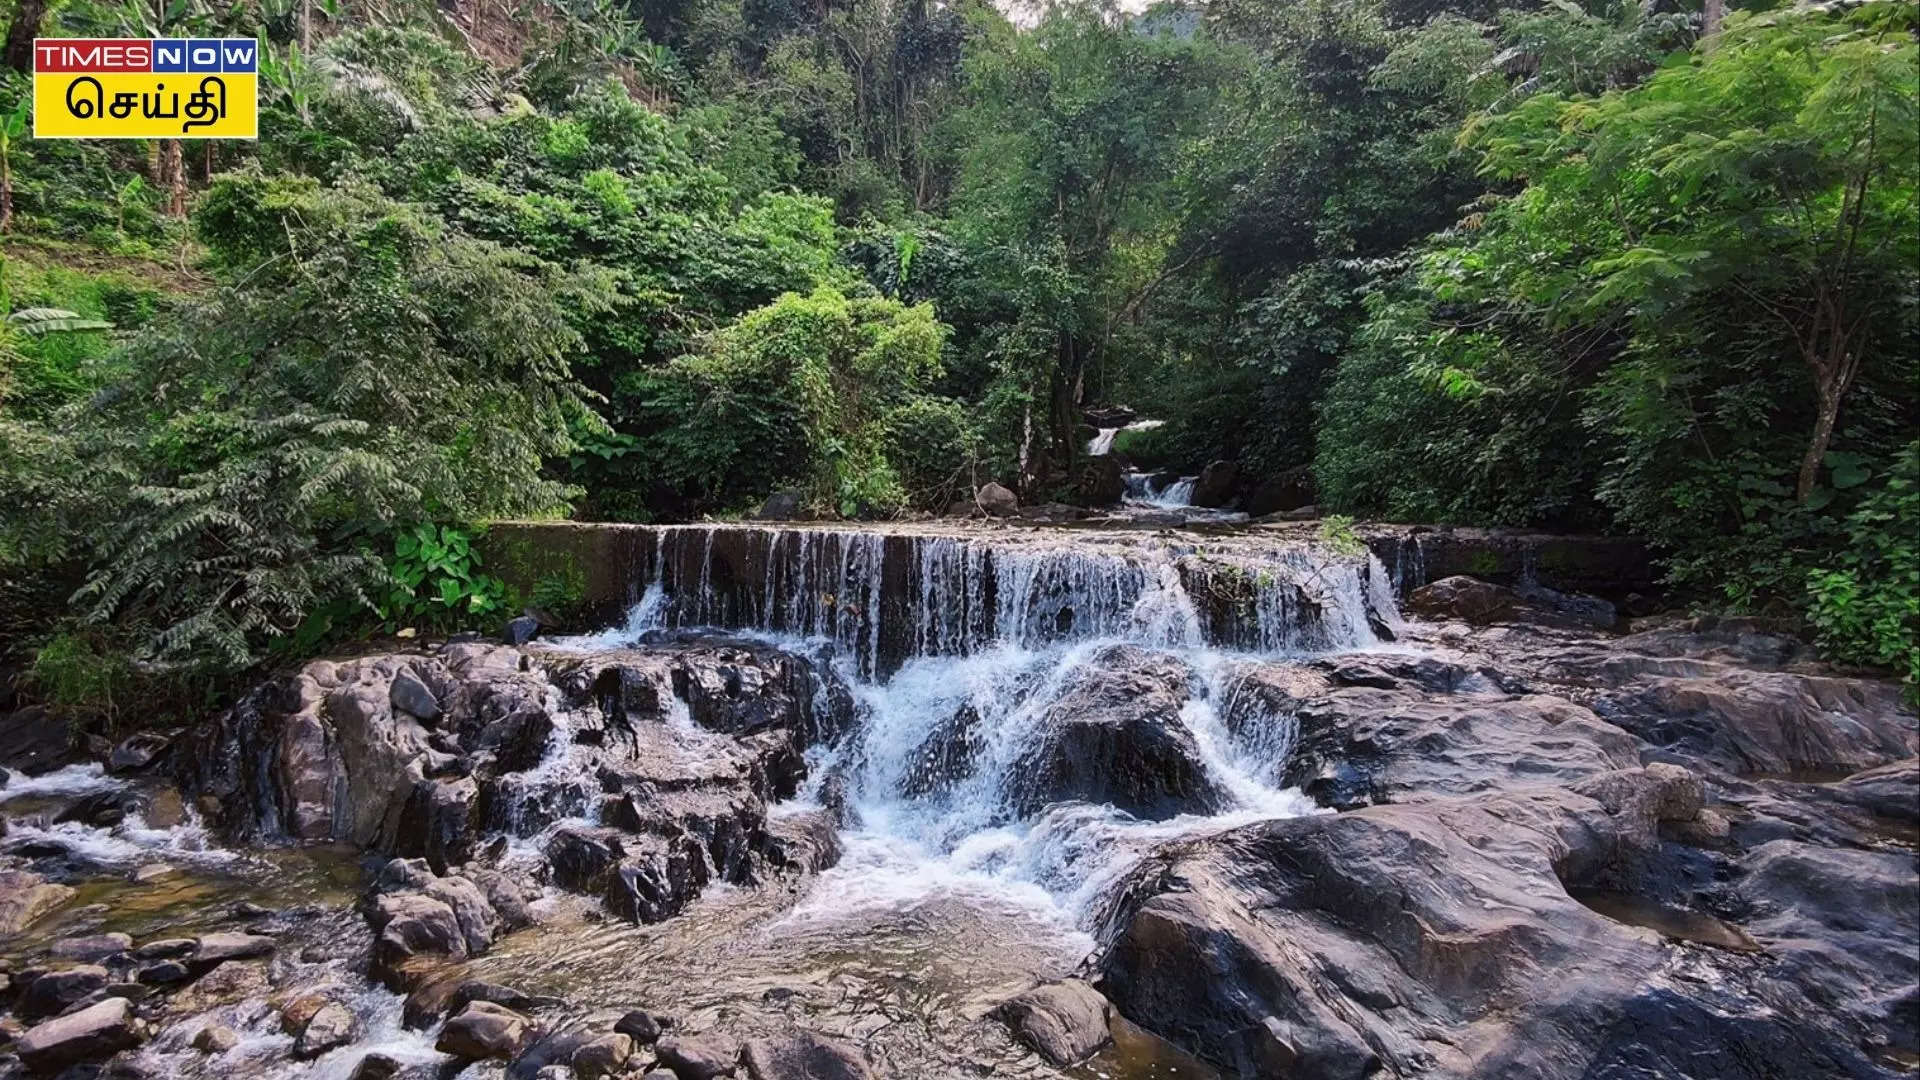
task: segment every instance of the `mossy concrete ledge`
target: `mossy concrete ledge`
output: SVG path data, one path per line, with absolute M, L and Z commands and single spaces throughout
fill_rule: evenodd
M 1554 534 L 1517 530 L 1449 528 L 1366 523 L 1354 529 L 1383 564 L 1401 594 L 1443 577 L 1464 574 L 1504 584 L 1537 583 L 1561 590 L 1616 597 L 1657 588 L 1658 573 L 1646 544 L 1632 538 Z M 541 521 L 493 523 L 481 544 L 484 569 L 505 581 L 512 607 L 533 607 L 573 629 L 616 624 L 639 599 L 655 572 L 663 527 L 651 525 Z M 990 523 L 940 521 L 873 526 L 842 524 L 719 527 L 705 549 L 679 550 L 678 558 L 707 558 L 720 578 L 759 581 L 767 575 L 765 545 L 750 545 L 747 537 L 765 528 L 781 530 L 873 531 L 887 534 L 886 563 L 894 576 L 905 574 L 916 538 L 943 536 L 995 544 L 1076 543 L 1142 536 L 1142 531 L 1065 530 Z M 1305 522 L 1193 533 L 1189 539 L 1199 549 L 1228 543 L 1238 549 L 1285 548 L 1320 541 L 1319 523 Z M 682 577 L 698 576 L 699 567 L 680 567 Z M 888 587 L 909 588 L 903 577 Z

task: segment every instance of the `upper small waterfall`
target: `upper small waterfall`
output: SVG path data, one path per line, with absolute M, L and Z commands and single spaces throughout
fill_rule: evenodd
M 1256 652 L 1303 652 L 1369 646 L 1397 617 L 1385 568 L 1369 557 L 1339 557 L 1305 544 L 1270 548 L 1254 542 L 1216 545 L 1144 534 L 1025 533 L 948 535 L 906 530 L 754 525 L 649 526 L 636 569 L 636 606 L 627 629 L 708 627 L 748 630 L 834 642 L 866 672 L 882 676 L 914 656 L 966 656 L 992 644 L 1032 648 L 1082 641 L 1117 640 L 1152 646 L 1210 646 Z

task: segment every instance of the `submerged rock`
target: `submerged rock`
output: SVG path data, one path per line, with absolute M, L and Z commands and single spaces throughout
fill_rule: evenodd
M 1081 980 L 1065 980 L 1034 987 L 1001 1004 L 994 1013 L 1025 1043 L 1055 1067 L 1066 1068 L 1080 1063 L 1111 1042 L 1109 1027 L 1111 1008 L 1105 997 Z
M 750 1040 L 742 1048 L 740 1064 L 749 1080 L 869 1080 L 873 1075 L 859 1049 L 851 1044 L 809 1032 L 795 1031 L 775 1036 Z
M 69 886 L 49 882 L 39 875 L 26 870 L 0 869 L 0 936 L 18 934 L 74 896 L 76 891 Z

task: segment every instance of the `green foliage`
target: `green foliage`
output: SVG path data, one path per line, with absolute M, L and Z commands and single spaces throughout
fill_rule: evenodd
M 1904 675 L 1909 700 L 1920 699 L 1920 547 L 1913 538 L 1920 534 L 1920 442 L 1910 443 L 1872 493 L 1861 499 L 1845 520 L 1846 541 L 1834 554 L 1832 564 L 1807 572 L 1808 616 L 1822 648 L 1836 660 L 1891 669 Z M 1866 483 L 1865 470 L 1852 463 L 1842 463 L 1835 475 Z
M 939 375 L 945 330 L 925 305 L 911 307 L 883 298 L 853 298 L 824 286 L 807 295 L 788 293 L 711 336 L 700 351 L 675 361 L 664 372 L 647 374 L 641 391 L 661 427 L 643 440 L 642 454 L 656 465 L 659 477 L 701 507 L 737 506 L 781 485 L 799 484 L 812 504 L 849 515 L 888 514 L 909 504 L 909 489 L 888 453 L 892 430 L 914 418 L 941 412 L 922 397 L 928 383 Z M 911 459 L 915 483 L 926 483 L 943 469 L 931 444 Z M 963 422 L 948 415 L 947 449 L 963 454 L 969 442 Z
M 1340 556 L 1357 557 L 1366 554 L 1368 550 L 1364 540 L 1356 533 L 1354 520 L 1349 516 L 1337 515 L 1328 515 L 1321 519 L 1317 530 L 1319 541 Z
M 30 673 L 31 684 L 36 693 L 51 704 L 70 709 L 111 712 L 117 699 L 123 697 L 132 681 L 132 673 L 124 656 L 109 649 L 102 650 L 100 641 L 91 636 L 73 633 L 61 633 L 48 640 L 34 655 Z
M 456 630 L 491 624 L 506 609 L 506 588 L 500 579 L 481 572 L 482 555 L 475 546 L 477 531 L 449 524 L 418 523 L 396 530 L 387 569 L 393 583 L 380 613 L 390 625 Z

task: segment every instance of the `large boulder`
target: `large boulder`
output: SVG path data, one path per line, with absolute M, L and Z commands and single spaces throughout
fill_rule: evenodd
M 1074 489 L 1077 502 L 1090 507 L 1112 506 L 1120 502 L 1126 493 L 1126 476 L 1119 458 L 1111 455 L 1083 458 L 1077 467 Z
M 734 1073 L 739 1060 L 741 1048 L 737 1040 L 721 1035 L 712 1034 L 696 1036 L 669 1036 L 659 1040 L 655 1048 L 658 1061 L 681 1080 L 710 1080 Z
M 1519 596 L 1510 588 L 1462 575 L 1445 578 L 1413 590 L 1404 604 L 1409 613 L 1433 619 L 1455 619 L 1475 624 L 1496 622 L 1512 616 L 1521 603 Z
M 1300 466 L 1282 472 L 1261 483 L 1249 496 L 1246 508 L 1250 516 L 1257 517 L 1284 511 L 1295 511 L 1316 503 L 1316 490 L 1310 466 Z
M 23 1034 L 12 1047 L 28 1070 L 37 1073 L 54 1073 L 67 1066 L 100 1060 L 140 1044 L 143 1038 L 142 1026 L 134 1014 L 132 1003 L 121 997 L 109 997 L 90 1006 L 40 1023 Z
M 1085 1060 L 1112 1041 L 1109 1027 L 1111 1008 L 1105 997 L 1082 980 L 1066 980 L 1038 985 L 1001 1004 L 995 1012 L 1021 1040 L 1057 1068 L 1068 1068 Z
M 1207 508 L 1219 508 L 1228 505 L 1233 499 L 1239 476 L 1238 466 L 1230 461 L 1215 461 L 1204 467 L 1196 480 L 1190 502 L 1193 506 Z
M 1010 490 L 995 482 L 989 482 L 979 488 L 975 495 L 975 502 L 984 512 L 993 517 L 1007 517 L 1016 514 L 1019 509 L 1019 498 Z
M 1680 958 L 1662 937 L 1605 917 L 1570 898 L 1568 889 L 1618 886 L 1626 863 L 1659 856 L 1662 826 L 1700 813 L 1700 781 L 1682 768 L 1660 767 L 1603 774 L 1566 786 L 1515 786 L 1501 792 L 1262 823 L 1189 845 L 1137 869 L 1102 962 L 1104 991 L 1127 1014 L 1243 1076 L 1362 1077 L 1381 1074 L 1451 1077 L 1874 1075 L 1875 1069 L 1819 997 L 1755 981 L 1745 959 Z M 1670 978 L 1674 964 L 1705 965 L 1700 977 Z M 1743 1070 L 1756 1047 L 1771 1071 Z
M 383 868 L 365 910 L 375 933 L 372 972 L 380 982 L 397 992 L 410 989 L 422 970 L 415 958 L 436 957 L 458 960 L 482 954 L 502 934 L 524 924 L 503 914 L 480 884 L 462 875 L 436 875 L 422 860 L 394 859 Z M 509 884 L 497 881 L 496 888 L 511 888 Z
M 1163 818 L 1190 812 L 1205 813 L 1225 805 L 1226 797 L 1210 779 L 1193 736 L 1179 715 L 1189 696 L 1190 671 L 1175 656 L 1117 645 L 1100 653 L 1071 675 L 1064 690 L 1039 721 L 1047 736 L 1015 768 L 1011 795 L 1014 811 L 1027 816 L 1055 803 L 1072 800 L 1109 804 L 1140 817 Z
M 1920 734 L 1912 713 L 1901 704 L 1899 687 L 1892 683 L 1809 674 L 1732 669 L 1702 673 L 1698 677 L 1644 678 L 1597 699 L 1594 711 L 1669 755 L 1688 760 L 1706 762 L 1736 775 L 1812 773 L 1830 779 L 1913 756 L 1920 747 Z

